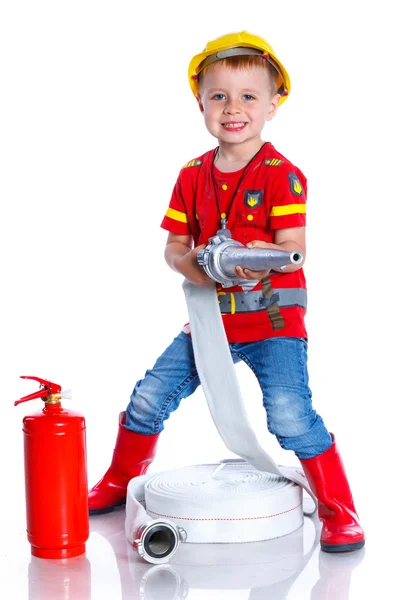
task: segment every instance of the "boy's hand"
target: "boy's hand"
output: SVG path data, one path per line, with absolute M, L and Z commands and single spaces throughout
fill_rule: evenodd
M 214 282 L 211 278 L 207 276 L 203 268 L 197 263 L 197 255 L 200 250 L 207 246 L 204 244 L 192 249 L 192 236 L 169 233 L 165 249 L 165 258 L 168 264 L 172 269 L 181 274 L 192 283 L 198 286 L 204 286 Z
M 198 286 L 205 286 L 211 283 L 214 284 L 214 282 L 205 272 L 202 266 L 199 265 L 197 261 L 197 253 L 207 245 L 203 244 L 191 250 L 182 256 L 179 256 L 175 261 L 175 268 L 192 283 Z

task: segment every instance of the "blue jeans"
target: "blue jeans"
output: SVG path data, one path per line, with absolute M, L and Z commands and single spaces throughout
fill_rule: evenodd
M 327 450 L 332 445 L 332 439 L 321 418 L 312 407 L 311 393 L 308 383 L 307 358 L 307 343 L 304 338 L 276 337 L 261 341 L 229 344 L 234 364 L 242 360 L 250 367 L 257 378 L 263 394 L 263 403 L 267 416 L 267 425 L 269 432 L 275 435 L 282 448 L 294 451 L 298 458 L 306 459 L 316 456 Z M 200 384 L 195 365 L 191 337 L 182 331 L 158 359 L 152 369 L 147 371 L 144 378 L 136 383 L 127 409 L 126 428 L 144 435 L 153 435 L 163 430 L 164 422 L 179 405 L 182 399 L 192 394 Z

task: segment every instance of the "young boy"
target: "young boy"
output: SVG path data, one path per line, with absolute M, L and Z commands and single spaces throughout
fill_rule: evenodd
M 306 180 L 303 174 L 268 142 L 263 142 L 261 136 L 265 123 L 273 118 L 290 90 L 289 76 L 270 45 L 262 38 L 244 32 L 224 36 L 209 43 L 204 51 L 193 58 L 189 68 L 189 81 L 208 130 L 218 141 L 218 147 L 187 163 L 178 177 L 162 227 L 169 231 L 165 254 L 168 265 L 198 287 L 213 284 L 197 261 L 197 254 L 222 225 L 231 230 L 232 238 L 250 247 L 269 247 L 305 253 Z M 301 462 L 312 489 L 319 501 L 319 516 L 323 523 L 320 546 L 327 552 L 340 552 L 358 549 L 364 545 L 364 532 L 360 527 L 342 462 L 333 438 L 312 406 L 307 369 L 307 335 L 304 323 L 306 304 L 306 286 L 301 263 L 277 270 L 257 272 L 235 267 L 241 284 L 224 291 L 220 286 L 218 296 L 224 325 L 233 359 L 245 361 L 253 370 L 261 386 L 269 431 L 275 435 L 283 448 L 294 451 Z M 118 435 L 111 466 L 101 481 L 89 493 L 90 514 L 106 513 L 125 501 L 126 488 L 130 479 L 145 472 L 154 457 L 157 440 L 166 420 L 182 399 L 193 393 L 199 384 L 188 327 L 183 329 L 135 388 L 126 412 L 120 414 Z

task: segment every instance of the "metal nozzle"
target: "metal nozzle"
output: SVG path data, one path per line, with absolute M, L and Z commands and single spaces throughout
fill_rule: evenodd
M 221 283 L 223 287 L 230 287 L 234 285 L 240 284 L 235 271 L 236 266 L 260 272 L 270 269 L 282 269 L 291 264 L 300 265 L 303 261 L 303 254 L 298 251 L 287 251 L 270 248 L 247 248 L 241 243 L 234 240 L 218 231 L 217 235 L 209 239 L 209 243 L 206 248 L 199 251 L 197 255 L 197 261 L 204 269 L 207 275 L 215 281 Z
M 292 264 L 299 264 L 303 261 L 303 257 L 302 253 L 296 251 L 296 252 L 291 253 L 290 257 L 291 263 Z
M 173 523 L 163 520 L 156 520 L 142 524 L 137 531 L 137 536 L 133 543 L 133 547 L 143 559 L 150 563 L 157 564 L 167 562 L 176 551 L 180 543 L 186 541 L 187 537 L 186 531 L 180 527 L 176 527 Z

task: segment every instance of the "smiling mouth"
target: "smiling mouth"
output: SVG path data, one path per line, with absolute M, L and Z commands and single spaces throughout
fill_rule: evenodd
M 246 125 L 248 123 L 244 122 L 224 122 L 226 123 L 222 123 L 222 126 L 227 129 L 240 129 Z

